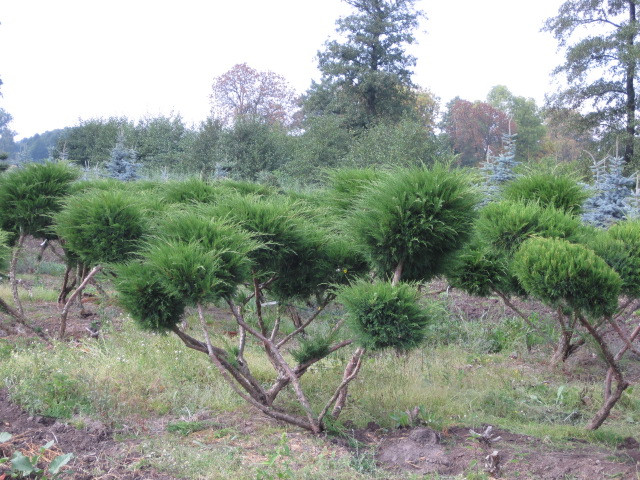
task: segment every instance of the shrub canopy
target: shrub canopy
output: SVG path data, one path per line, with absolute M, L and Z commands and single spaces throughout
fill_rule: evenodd
M 362 346 L 372 350 L 379 350 L 391 347 L 400 350 L 408 350 L 418 346 L 424 338 L 426 326 L 430 320 L 429 314 L 418 304 L 419 292 L 412 284 L 402 283 L 395 286 L 388 282 L 378 281 L 372 284 L 367 281 L 362 280 L 340 290 L 338 299 L 345 307 L 347 314 L 347 323 L 351 329 L 357 342 Z
M 0 176 L 0 228 L 12 234 L 14 239 L 21 233 L 39 238 L 52 239 L 56 237 L 51 228 L 53 215 L 57 213 L 62 207 L 64 198 L 71 193 L 72 183 L 78 178 L 78 171 L 65 163 L 47 162 L 43 164 L 30 164 L 23 168 L 12 170 Z
M 516 179 L 505 185 L 503 192 L 503 198 L 507 200 L 527 203 L 528 202 L 538 203 L 541 207 L 552 207 L 569 215 L 579 216 L 582 212 L 582 206 L 589 195 L 587 190 L 575 180 L 569 177 L 547 173 L 535 173 Z
M 355 240 L 361 247 L 370 262 L 383 277 L 390 277 L 399 264 L 403 264 L 402 279 L 410 281 L 426 281 L 441 273 L 447 263 L 448 255 L 458 250 L 470 236 L 476 214 L 476 197 L 465 174 L 460 171 L 450 171 L 442 165 L 437 165 L 431 169 L 419 168 L 404 169 L 384 175 L 379 181 L 364 190 L 349 221 Z
M 64 240 L 66 248 L 88 265 L 124 262 L 131 258 L 139 248 L 142 240 L 149 230 L 149 223 L 136 196 L 122 191 L 100 191 L 90 190 L 85 193 L 69 197 L 65 206 L 55 217 L 55 232 Z
M 518 279 L 527 292 L 549 305 L 567 307 L 582 314 L 595 318 L 611 315 L 616 311 L 622 282 L 620 276 L 611 268 L 594 251 L 583 246 L 560 239 L 532 238 L 523 243 L 519 251 L 515 254 L 512 266 Z

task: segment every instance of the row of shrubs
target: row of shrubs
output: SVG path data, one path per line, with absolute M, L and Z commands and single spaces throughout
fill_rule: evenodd
M 77 172 L 64 163 L 47 163 L 9 172 L 0 178 L 0 225 L 13 252 L 9 269 L 17 312 L 2 299 L 2 308 L 25 325 L 30 325 L 19 303 L 15 281 L 15 264 L 26 235 L 61 243 L 68 266 L 61 295 L 62 308 L 60 336 L 64 338 L 66 319 L 75 298 L 102 270 L 113 277 L 120 303 L 143 329 L 176 334 L 186 346 L 206 354 L 232 388 L 259 411 L 317 433 L 324 429 L 328 418 L 337 419 L 345 404 L 349 383 L 355 379 L 368 352 L 389 348 L 406 351 L 421 344 L 431 315 L 421 306 L 417 285 L 444 274 L 452 285 L 479 296 L 497 295 L 518 314 L 513 297 L 534 297 L 556 309 L 560 337 L 553 360 L 560 363 L 585 342 L 578 330 L 591 334 L 609 366 L 603 405 L 587 428 L 599 428 L 628 385 L 618 362 L 640 332 L 627 333 L 622 319 L 640 293 L 640 223 L 624 221 L 605 231 L 588 226 L 579 221 L 585 190 L 569 179 L 550 176 L 523 177 L 510 182 L 496 200 L 480 208 L 478 191 L 467 173 L 440 165 L 391 171 L 341 170 L 332 173 L 329 189 L 305 194 L 278 191 L 253 184 L 226 180 L 210 182 L 195 179 L 179 182 L 77 181 Z M 352 349 L 341 379 L 322 405 L 311 404 L 299 379 L 316 363 L 342 349 Z M 227 307 L 238 325 L 238 342 L 233 347 L 211 324 L 206 307 L 213 304 Z M 260 349 L 276 372 L 269 385 L 253 374 L 245 349 Z M 336 300 L 345 307 L 345 320 L 332 321 L 321 313 Z M 278 401 L 279 393 L 291 388 L 298 403 L 293 409 Z M 610 329 L 622 340 L 624 347 L 616 352 L 604 336 Z M 276 319 L 262 314 L 266 304 L 278 303 Z M 187 311 L 197 311 L 198 323 L 190 326 L 184 323 Z M 68 280 L 69 272 L 76 272 L 75 291 Z M 312 329 L 319 322 L 332 322 L 323 329 Z

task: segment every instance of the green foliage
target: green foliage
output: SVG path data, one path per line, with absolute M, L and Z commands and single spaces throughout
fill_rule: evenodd
M 58 455 L 51 460 L 46 470 L 38 466 L 42 462 L 46 452 L 56 443 L 52 440 L 40 448 L 36 454 L 31 456 L 27 456 L 16 450 L 10 459 L 6 457 L 0 458 L 0 464 L 4 463 L 7 461 L 11 462 L 11 467 L 8 472 L 9 478 L 23 478 L 48 479 L 53 480 L 61 478 L 62 474 L 61 470 L 73 457 L 72 453 Z M 0 444 L 11 440 L 12 435 L 6 432 L 0 432 Z
M 618 1 L 612 2 L 567 0 L 559 7 L 557 16 L 547 19 L 543 30 L 552 33 L 565 52 L 565 62 L 554 70 L 554 74 L 562 76 L 561 85 L 567 85 L 564 89 L 548 98 L 549 107 L 574 111 L 587 111 L 574 128 L 576 133 L 600 131 L 608 138 L 611 147 L 621 141 L 621 149 L 624 153 L 624 163 L 628 164 L 633 161 L 636 123 L 638 106 L 634 100 L 637 94 L 637 54 L 638 33 L 635 1 Z
M 527 98 L 513 95 L 505 85 L 495 85 L 487 95 L 487 103 L 496 108 L 508 114 L 514 120 L 518 136 L 517 139 L 516 160 L 521 162 L 526 161 L 532 161 L 540 155 L 542 148 L 542 141 L 545 135 L 546 131 L 541 110 L 532 98 Z
M 423 340 L 425 333 L 425 328 L 431 319 L 426 310 L 419 305 L 419 294 L 415 286 L 404 283 L 394 286 L 387 282 L 379 282 L 372 283 L 362 280 L 340 289 L 338 299 L 345 307 L 347 314 L 347 323 L 359 344 L 371 350 L 381 350 L 389 347 L 404 351 L 417 347 Z
M 221 179 L 212 184 L 215 186 L 227 192 L 233 192 L 242 195 L 249 195 L 264 196 L 273 195 L 276 193 L 273 188 L 253 182 L 228 179 Z
M 226 271 L 219 256 L 203 248 L 199 244 L 194 242 L 188 243 L 170 240 L 166 242 L 157 242 L 145 255 L 145 261 L 149 263 L 164 289 L 190 305 L 218 300 L 222 295 L 233 292 L 237 286 L 223 281 L 222 277 Z
M 576 236 L 580 227 L 580 221 L 554 208 L 545 208 L 534 203 L 527 204 L 509 201 L 503 201 L 487 205 L 481 212 L 476 227 L 477 234 L 485 243 L 501 251 L 510 252 L 517 250 L 521 243 L 530 237 L 537 236 L 548 238 L 564 238 L 570 240 Z
M 162 199 L 168 203 L 192 203 L 196 202 L 203 203 L 211 203 L 215 201 L 219 194 L 218 190 L 210 183 L 197 178 L 190 178 L 186 180 L 174 181 L 170 181 L 160 186 L 159 193 Z
M 238 285 L 250 279 L 252 265 L 250 256 L 262 245 L 253 239 L 253 235 L 237 226 L 207 215 L 207 209 L 190 210 L 171 212 L 159 227 L 160 232 L 159 236 L 170 244 L 190 245 L 184 253 L 184 261 L 191 264 L 200 255 L 195 252 L 200 249 L 202 265 L 205 270 L 209 267 L 217 271 L 215 275 L 218 283 L 213 293 L 216 298 L 232 295 Z M 159 254 L 159 250 L 165 250 L 164 240 L 153 243 L 152 247 L 148 253 L 149 259 Z M 164 252 L 171 256 L 169 251 Z M 168 257 L 165 261 L 170 261 Z M 215 263 L 219 264 L 216 268 Z
M 79 125 L 66 129 L 58 139 L 52 154 L 54 158 L 67 159 L 71 162 L 85 168 L 92 167 L 103 164 L 109 159 L 111 151 L 117 140 L 119 132 L 123 131 L 128 143 L 136 143 L 131 141 L 134 135 L 134 128 L 132 122 L 125 118 L 111 117 L 107 119 L 97 118 L 79 121 Z
M 589 195 L 584 187 L 570 177 L 553 174 L 537 173 L 518 178 L 504 186 L 503 197 L 507 200 L 524 203 L 529 202 L 539 203 L 541 207 L 553 207 L 567 214 L 579 216 L 582 212 L 582 205 Z
M 334 339 L 332 335 L 316 334 L 314 335 L 300 338 L 298 348 L 289 352 L 299 365 L 314 359 L 319 359 L 323 358 L 329 354 L 329 349 Z
M 87 265 L 124 262 L 137 251 L 143 238 L 148 232 L 148 223 L 136 196 L 120 191 L 90 191 L 69 198 L 63 210 L 55 216 L 55 231 L 65 242 L 65 247 L 76 255 Z
M 353 134 L 341 125 L 341 119 L 336 115 L 326 115 L 318 117 L 312 117 L 305 122 L 305 131 L 301 136 L 297 137 L 294 146 L 294 156 L 290 161 L 281 167 L 280 173 L 288 177 L 289 181 L 294 184 L 322 184 L 325 180 L 325 170 L 337 167 L 342 164 L 342 160 L 347 153 L 353 141 Z
M 473 295 L 487 296 L 496 291 L 506 294 L 525 294 L 511 270 L 512 255 L 527 238 L 536 237 L 577 239 L 581 234 L 581 225 L 578 219 L 553 208 L 543 208 L 535 202 L 527 204 L 509 201 L 503 201 L 489 204 L 481 210 L 475 226 L 475 235 L 472 241 L 464 247 L 447 268 L 447 277 L 452 286 L 462 289 Z
M 524 243 L 514 257 L 513 268 L 517 277 L 525 289 L 532 295 L 550 305 L 568 307 L 578 312 L 595 318 L 613 314 L 616 310 L 622 281 L 619 275 L 591 250 L 581 245 L 573 244 L 561 239 L 533 238 Z
M 623 221 L 612 226 L 609 230 L 589 229 L 584 236 L 584 243 L 591 248 L 612 268 L 619 274 L 622 280 L 621 293 L 630 298 L 640 298 L 640 221 Z
M 461 289 L 472 295 L 483 297 L 491 296 L 495 290 L 503 292 L 511 292 L 514 288 L 512 282 L 512 277 L 509 271 L 509 260 L 507 255 L 494 248 L 475 239 L 458 253 L 447 267 L 447 278 L 452 287 Z
M 325 202 L 339 212 L 344 213 L 352 209 L 359 196 L 368 186 L 377 181 L 382 177 L 382 172 L 370 168 L 340 168 L 329 172 L 329 185 L 326 191 Z
M 9 265 L 9 261 L 11 254 L 11 249 L 9 246 L 9 242 L 11 237 L 10 234 L 4 231 L 0 230 L 0 271 L 6 271 Z
M 172 212 L 161 221 L 158 235 L 140 255 L 141 259 L 115 269 L 118 275 L 116 282 L 120 302 L 142 328 L 160 332 L 172 329 L 180 320 L 186 306 L 210 302 L 233 295 L 238 286 L 250 279 L 251 267 L 251 254 L 259 245 L 247 232 L 222 220 L 204 216 L 201 211 L 177 211 Z
M 58 163 L 49 162 L 42 164 L 31 164 L 21 169 L 15 169 L 0 177 L 0 228 L 17 236 L 21 233 L 32 235 L 37 238 L 55 238 L 50 228 L 52 223 L 52 216 L 61 209 L 64 199 L 71 191 L 72 182 L 78 177 L 78 172 L 65 163 Z
M 243 119 L 237 121 L 231 129 L 224 134 L 223 145 L 226 161 L 231 165 L 231 173 L 234 178 L 255 181 L 258 177 L 258 173 L 263 171 L 271 172 L 279 168 L 290 160 L 292 151 L 291 139 L 284 128 L 257 120 Z
M 174 292 L 168 291 L 160 281 L 158 274 L 154 267 L 143 261 L 134 261 L 127 264 L 119 265 L 115 267 L 116 278 L 115 285 L 118 292 L 118 301 L 142 329 L 160 332 L 170 330 L 179 323 L 184 312 L 185 306 L 185 300 L 181 298 Z
M 304 98 L 304 111 L 309 116 L 337 114 L 343 119 L 343 124 L 349 128 L 362 128 L 382 119 L 395 121 L 412 111 L 411 69 L 415 64 L 415 58 L 405 52 L 406 47 L 414 42 L 413 32 L 417 27 L 421 14 L 414 9 L 414 0 L 389 1 L 367 0 L 350 3 L 355 11 L 352 15 L 339 19 L 337 23 L 341 41 L 334 40 L 326 43 L 324 51 L 318 53 L 319 67 L 323 77 L 319 84 L 314 83 Z
M 460 171 L 448 171 L 443 165 L 437 165 L 430 169 L 420 168 L 402 169 L 386 175 L 378 182 L 363 192 L 349 221 L 356 241 L 381 275 L 390 277 L 398 265 L 403 264 L 402 278 L 411 281 L 425 281 L 442 272 L 449 256 L 461 247 L 470 235 L 475 215 L 476 197 L 465 174 Z
M 305 298 L 316 292 L 327 279 L 340 265 L 335 263 L 329 255 L 333 251 L 327 250 L 327 239 L 321 228 L 314 225 L 305 217 L 304 207 L 284 197 L 263 197 L 247 196 L 236 196 L 223 197 L 217 205 L 204 211 L 212 217 L 226 217 L 253 234 L 263 246 L 251 252 L 250 257 L 253 260 L 258 278 L 262 281 L 275 277 L 268 289 L 280 298 Z M 338 260 L 344 260 L 342 254 Z M 341 253 L 338 248 L 334 252 Z
M 423 165 L 432 165 L 436 158 L 441 158 L 441 149 L 433 132 L 425 128 L 424 123 L 418 120 L 405 118 L 397 122 L 391 123 L 381 122 L 371 126 L 359 135 L 355 140 L 344 160 L 345 164 L 360 167 L 413 167 Z
M 209 423 L 198 421 L 179 421 L 168 424 L 166 428 L 168 432 L 175 433 L 179 434 L 183 436 L 187 436 L 192 433 L 203 430 L 209 427 Z

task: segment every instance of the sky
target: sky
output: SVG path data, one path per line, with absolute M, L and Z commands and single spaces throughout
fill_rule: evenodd
M 281 74 L 299 94 L 320 78 L 316 56 L 326 40 L 335 35 L 335 20 L 352 12 L 349 6 L 340 0 L 110 0 L 1 0 L 0 11 L 0 77 L 2 81 L 0 105 L 13 116 L 12 129 L 17 132 L 16 139 L 75 124 L 81 119 L 122 115 L 134 120 L 149 116 L 180 114 L 187 124 L 199 124 L 209 113 L 212 80 L 240 63 Z M 427 14 L 416 35 L 418 42 L 409 49 L 417 59 L 413 81 L 437 95 L 443 104 L 455 96 L 470 100 L 483 100 L 493 85 L 505 85 L 516 95 L 534 98 L 540 106 L 546 94 L 555 90 L 550 73 L 563 59 L 551 34 L 539 32 L 545 19 L 555 15 L 563 0 L 456 0 L 418 0 L 416 6 Z

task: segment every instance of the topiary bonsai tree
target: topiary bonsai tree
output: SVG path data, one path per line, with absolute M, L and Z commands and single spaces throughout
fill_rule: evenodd
M 606 419 L 624 391 L 629 385 L 618 362 L 621 357 L 611 352 L 612 345 L 607 341 L 600 328 L 605 323 L 613 326 L 625 343 L 625 348 L 633 348 L 632 339 L 622 331 L 616 321 L 620 309 L 618 298 L 624 286 L 624 281 L 605 261 L 592 250 L 582 245 L 574 244 L 562 239 L 532 238 L 524 242 L 514 257 L 513 266 L 516 275 L 525 290 L 531 295 L 549 305 L 569 313 L 596 342 L 609 369 L 603 404 L 586 427 L 591 430 L 599 428 Z M 611 391 L 611 376 L 616 380 L 616 389 Z
M 70 307 L 94 277 L 108 264 L 115 264 L 129 260 L 139 248 L 143 239 L 150 232 L 150 226 L 139 197 L 123 191 L 88 190 L 90 191 L 70 197 L 63 208 L 55 217 L 55 231 L 64 242 L 67 253 L 91 270 L 83 276 L 82 281 L 66 301 L 62 309 L 59 336 L 63 339 L 66 329 L 66 322 Z
M 15 306 L 20 315 L 24 315 L 24 311 L 18 295 L 16 273 L 16 266 L 26 237 L 30 235 L 37 239 L 48 240 L 56 239 L 56 235 L 51 228 L 52 224 L 52 218 L 62 207 L 65 197 L 71 192 L 72 184 L 79 176 L 79 172 L 65 163 L 47 162 L 43 164 L 30 164 L 23 168 L 11 170 L 0 176 L 0 228 L 11 234 L 10 242 L 13 246 L 13 252 L 9 272 Z
M 362 196 L 362 207 L 386 216 L 389 221 L 357 226 L 358 219 L 353 219 L 353 228 L 363 233 L 358 242 L 340 236 L 340 229 L 328 229 L 323 222 L 317 222 L 309 204 L 303 206 L 283 196 L 230 195 L 219 199 L 216 204 L 171 211 L 160 224 L 155 237 L 134 261 L 118 267 L 116 284 L 121 302 L 139 324 L 154 331 L 172 331 L 189 347 L 206 354 L 224 378 L 241 397 L 265 414 L 317 433 L 324 429 L 327 415 L 337 419 L 346 403 L 348 385 L 355 379 L 362 365 L 365 350 L 392 348 L 406 350 L 419 344 L 428 317 L 417 303 L 415 286 L 400 282 L 403 268 L 415 278 L 426 279 L 440 271 L 440 263 L 428 264 L 420 256 L 427 254 L 432 258 L 452 252 L 470 232 L 473 221 L 475 198 L 464 175 L 439 167 L 433 170 L 415 169 L 389 174 Z M 332 353 L 352 345 L 356 346 L 333 393 L 322 405 L 310 400 L 300 380 L 309 368 Z M 214 302 L 226 302 L 238 327 L 237 346 L 229 348 L 219 327 L 207 321 L 206 306 Z M 285 318 L 278 313 L 272 320 L 265 315 L 265 305 L 275 302 L 282 306 L 298 301 L 310 302 L 313 310 L 285 329 Z M 260 348 L 276 371 L 275 380 L 267 385 L 255 377 L 245 350 Z M 331 322 L 321 314 L 338 294 L 347 307 L 352 337 L 342 331 L 343 321 Z M 374 283 L 357 279 L 371 270 L 355 253 L 363 245 L 369 245 L 366 255 L 375 260 L 382 279 Z M 397 249 L 387 252 L 391 259 L 383 260 L 383 251 L 366 242 L 372 235 L 390 242 L 401 237 L 401 232 L 411 233 Z M 280 393 L 288 387 L 292 388 L 299 405 L 299 412 L 286 410 L 277 400 Z M 197 309 L 200 339 L 182 321 L 188 306 Z M 400 197 L 387 196 L 382 206 L 376 196 L 382 186 L 397 189 Z M 325 323 L 319 334 L 310 328 L 318 323 Z
M 579 219 L 552 207 L 544 208 L 537 203 L 525 203 L 507 200 L 489 204 L 480 211 L 472 240 L 450 265 L 447 274 L 450 283 L 453 287 L 460 288 L 472 295 L 481 296 L 496 295 L 534 330 L 539 331 L 537 327 L 512 301 L 512 297 L 526 297 L 526 292 L 514 274 L 512 269 L 513 256 L 523 242 L 532 237 L 557 238 L 576 240 L 581 236 L 581 225 Z M 554 365 L 566 359 L 583 341 L 579 340 L 577 344 L 572 344 L 574 320 L 565 316 L 562 311 L 558 310 L 556 319 L 561 331 L 561 335 L 552 359 Z
M 477 197 L 472 190 L 469 179 L 462 171 L 449 171 L 444 165 L 436 165 L 432 169 L 418 168 L 405 169 L 386 175 L 366 188 L 359 199 L 349 220 L 350 230 L 355 240 L 380 277 L 390 279 L 395 285 L 402 279 L 406 281 L 426 281 L 444 272 L 445 268 L 453 253 L 457 252 L 470 237 L 476 214 Z

